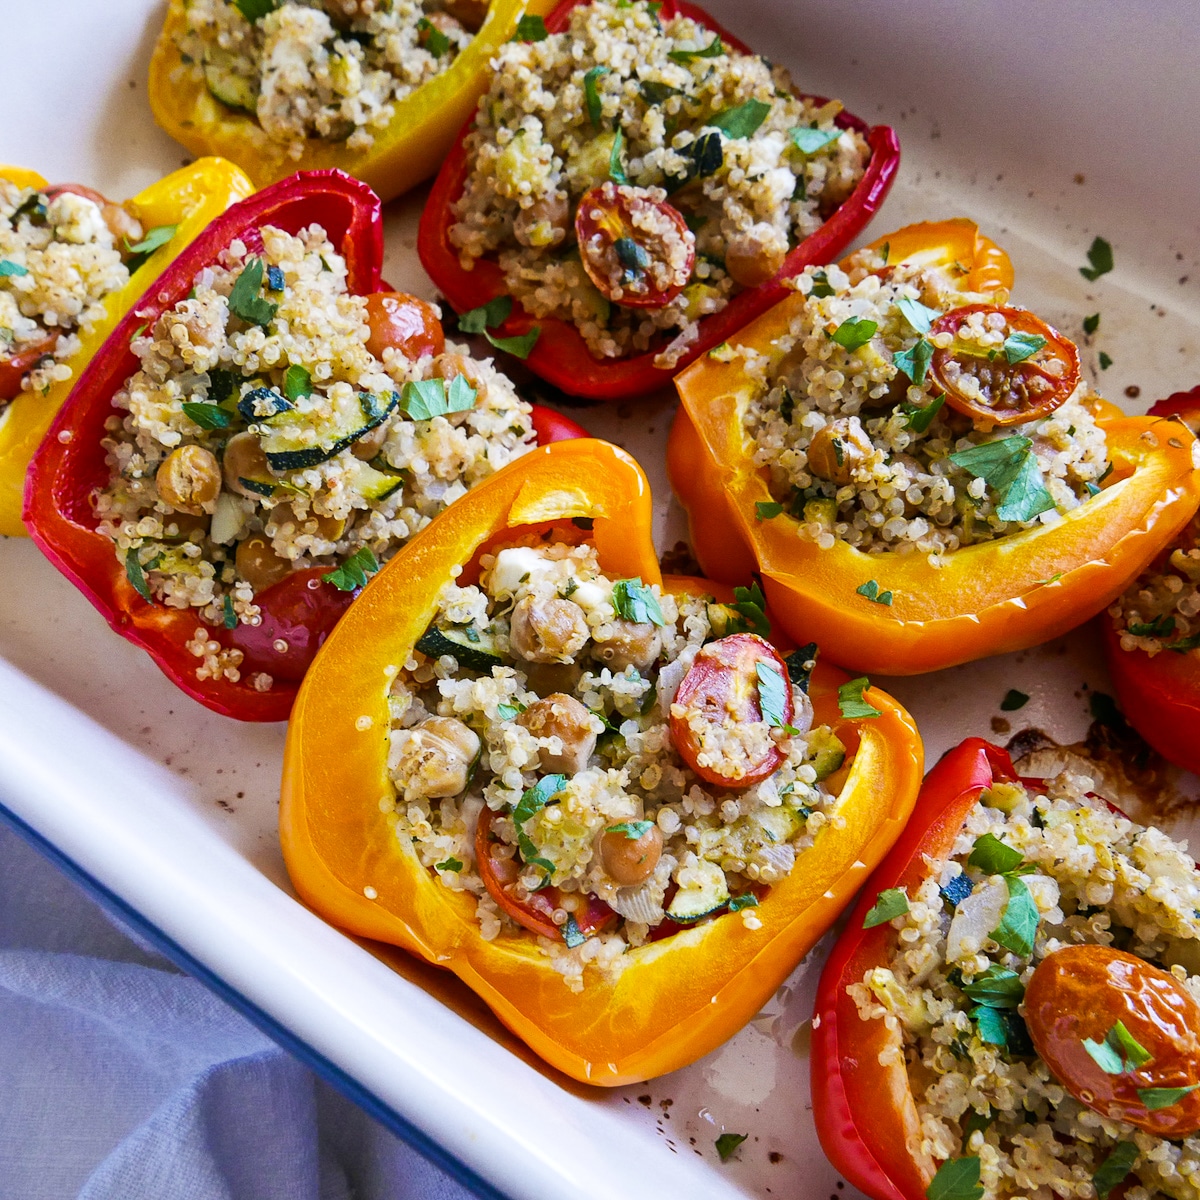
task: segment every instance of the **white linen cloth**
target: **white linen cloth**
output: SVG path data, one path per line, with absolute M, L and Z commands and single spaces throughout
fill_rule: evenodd
M 471 1194 L 303 1066 L 195 980 L 121 931 L 88 896 L 6 826 L 0 823 L 0 1200 L 397 1200 L 466 1200 Z

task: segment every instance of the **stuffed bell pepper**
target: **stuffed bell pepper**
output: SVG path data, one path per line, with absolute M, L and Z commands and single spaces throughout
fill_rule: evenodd
M 450 303 L 476 325 L 519 349 L 533 370 L 570 394 L 617 401 L 665 386 L 674 370 L 732 333 L 785 294 L 781 282 L 812 262 L 825 262 L 851 242 L 883 201 L 898 166 L 898 145 L 890 127 L 869 128 L 834 102 L 797 93 L 788 76 L 721 28 L 702 10 L 681 0 L 563 0 L 537 37 L 510 42 L 498 52 L 489 90 L 443 166 L 424 212 L 418 247 L 424 265 Z
M 153 295 L 128 313 L 86 371 L 32 464 L 24 517 L 36 542 L 124 636 L 147 649 L 174 682 L 213 710 L 248 720 L 283 720 L 316 647 L 377 566 L 466 490 L 541 441 L 583 432 L 554 413 L 534 414 L 503 375 L 445 339 L 434 308 L 415 298 L 386 290 L 380 279 L 382 243 L 380 201 L 366 186 L 336 171 L 297 175 L 254 195 L 213 223 L 163 275 Z
M 950 752 L 927 778 L 910 824 L 870 880 L 822 975 L 813 1023 L 812 1082 L 814 1116 L 823 1148 L 846 1179 L 876 1200 L 1062 1197 L 1195 1200 L 1200 1188 L 1200 877 L 1186 847 L 1155 828 L 1133 823 L 1095 793 L 1096 782 L 1076 766 L 1046 780 L 1019 779 L 1006 752 L 972 738 Z
M 252 190 L 249 180 L 232 164 L 210 157 L 175 172 L 122 203 L 113 202 L 91 189 L 72 183 L 49 185 L 42 176 L 22 168 L 0 165 L 0 535 L 21 536 L 26 532 L 21 521 L 22 494 L 29 460 L 86 363 L 122 317 L 173 259 L 209 221 Z
M 1126 417 L 1094 394 L 1082 378 L 1076 346 L 1047 323 L 1007 299 L 1013 275 L 1006 255 L 965 220 L 911 226 L 880 239 L 836 266 L 806 268 L 790 297 L 677 377 L 682 403 L 668 446 L 669 478 L 689 514 L 694 549 L 707 575 L 728 580 L 759 569 L 766 595 L 784 628 L 817 638 L 831 658 L 857 670 L 902 674 L 929 671 L 1043 642 L 1076 626 L 1109 604 L 1193 516 L 1200 499 L 1195 440 L 1184 426 L 1148 417 Z
M 1109 671 L 1126 717 L 1142 736 L 1171 762 L 1200 773 L 1200 602 L 1200 519 L 1195 517 L 1100 619 Z M 1149 408 L 1150 416 L 1183 423 L 1194 435 L 1200 427 L 1200 388 L 1171 396 Z
M 280 821 L 285 861 L 298 894 L 316 911 L 351 933 L 395 944 L 456 973 L 534 1050 L 563 1072 L 593 1084 L 614 1085 L 649 1078 L 689 1063 L 727 1038 L 753 1015 L 832 921 L 899 833 L 920 783 L 921 743 L 909 716 L 888 696 L 815 661 L 817 648 L 776 645 L 754 588 L 713 596 L 709 581 L 661 576 L 652 543 L 649 486 L 634 460 L 608 443 L 581 439 L 538 449 L 482 484 L 437 519 L 384 569 L 331 635 L 305 679 L 288 730 Z
M 386 200 L 405 192 L 436 171 L 484 87 L 490 59 L 524 22 L 549 9 L 548 0 L 392 0 L 385 4 L 363 0 L 171 0 L 151 62 L 149 96 L 155 118 L 165 130 L 196 154 L 219 153 L 237 161 L 260 188 L 298 170 L 340 169 L 367 182 Z

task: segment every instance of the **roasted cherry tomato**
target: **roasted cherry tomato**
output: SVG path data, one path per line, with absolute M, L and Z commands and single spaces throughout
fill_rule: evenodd
M 18 353 L 6 358 L 0 358 L 0 401 L 10 401 L 20 393 L 22 381 L 25 375 L 34 368 L 40 359 L 47 354 L 52 354 L 57 344 L 58 338 L 57 333 L 48 333 L 43 337 Z
M 296 571 L 261 592 L 254 599 L 261 609 L 262 622 L 256 626 L 240 624 L 230 633 L 229 644 L 244 651 L 242 673 L 264 672 L 279 680 L 296 681 L 302 679 L 318 650 L 358 593 L 339 591 L 321 578 L 329 572 L 324 567 Z
M 625 307 L 659 308 L 664 306 L 677 296 L 690 279 L 695 257 L 695 240 L 681 213 L 668 203 L 654 200 L 641 189 L 607 182 L 583 194 L 576 210 L 575 227 L 582 264 L 590 279 L 606 298 Z
M 794 715 L 791 689 L 785 664 L 772 646 L 758 635 L 742 633 L 715 640 L 702 648 L 679 687 L 671 707 L 670 730 L 675 747 L 691 769 L 705 781 L 721 787 L 745 788 L 766 778 L 783 762 L 787 751 L 772 737 L 763 746 L 760 739 L 749 741 L 738 740 L 750 725 L 764 721 L 760 666 L 778 674 L 781 725 L 790 725 Z
M 1173 976 L 1135 956 L 1103 945 L 1069 945 L 1048 955 L 1035 970 L 1024 996 L 1025 1018 L 1034 1047 L 1056 1077 L 1076 1099 L 1107 1118 L 1125 1121 L 1161 1138 L 1178 1138 L 1200 1129 L 1200 1090 L 1187 1091 L 1200 1085 L 1200 1006 Z M 1105 1070 L 1088 1051 L 1085 1040 L 1103 1048 L 1107 1040 L 1126 1067 L 1119 1071 Z M 1109 1035 L 1119 1021 L 1133 1041 Z
M 563 929 L 553 921 L 554 910 L 561 908 L 565 893 L 551 885 L 531 894 L 525 899 L 519 899 L 514 890 L 521 869 L 514 858 L 494 856 L 491 849 L 501 844 L 491 838 L 490 833 L 494 812 L 485 806 L 480 815 L 476 832 L 475 847 L 478 870 L 488 892 L 505 913 L 525 928 L 548 938 L 563 940 Z M 576 893 L 575 898 L 583 901 L 584 907 L 572 913 L 580 933 L 588 936 L 614 923 L 618 916 L 607 904 L 592 895 L 580 896 Z
M 444 334 L 436 312 L 432 306 L 419 298 L 399 292 L 373 293 L 367 297 L 368 320 L 371 332 L 365 347 L 381 362 L 385 348 L 393 347 L 406 358 L 415 360 L 425 355 L 439 356 L 444 350 Z
M 144 231 L 142 224 L 125 205 L 112 201 L 96 190 L 74 183 L 63 183 L 46 188 L 40 193 L 50 200 L 63 193 L 75 194 L 92 201 L 99 207 L 103 219 L 113 236 L 116 248 L 127 261 L 132 255 L 130 247 L 142 238 Z
M 1079 357 L 1076 346 L 1035 315 L 1023 309 L 978 303 L 954 309 L 933 323 L 930 336 L 949 332 L 955 338 L 950 346 L 935 348 L 931 361 L 931 373 L 946 395 L 947 403 L 979 424 L 1009 426 L 1045 417 L 1069 398 L 1081 380 Z M 984 345 L 962 331 L 974 315 L 980 314 L 985 329 L 1006 334 L 1002 345 Z

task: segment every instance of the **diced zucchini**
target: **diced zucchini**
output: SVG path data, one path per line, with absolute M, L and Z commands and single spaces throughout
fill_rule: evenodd
M 403 475 L 381 471 L 366 462 L 358 464 L 355 470 L 352 488 L 369 501 L 381 501 L 392 495 L 404 486 L 405 480 Z
M 330 459 L 384 421 L 398 404 L 399 396 L 394 392 L 381 396 L 366 392 L 359 392 L 339 404 L 332 412 L 304 412 L 294 409 L 265 420 L 260 440 L 268 463 L 275 471 L 290 471 L 310 467 Z
M 279 416 L 293 408 L 292 403 L 275 389 L 268 386 L 260 386 L 250 390 L 237 401 L 237 410 L 248 423 L 263 422 Z
M 830 498 L 821 498 L 807 501 L 804 507 L 804 521 L 810 523 L 818 523 L 831 528 L 837 519 L 837 501 Z
M 726 905 L 730 898 L 726 877 L 718 865 L 701 859 L 691 867 L 683 870 L 686 882 L 676 893 L 667 910 L 667 915 L 677 922 L 694 922 Z
M 483 634 L 478 642 L 471 642 L 463 629 L 442 629 L 432 625 L 416 643 L 416 649 L 432 658 L 451 655 L 465 668 L 482 673 L 490 673 L 493 667 L 503 666 L 503 659 L 494 652 L 494 643 Z
M 815 768 L 817 781 L 823 780 L 841 767 L 845 759 L 845 746 L 832 731 L 817 729 L 810 734 L 809 748 L 814 754 L 811 765 Z
M 256 112 L 257 94 L 251 79 L 233 70 L 234 56 L 216 47 L 206 53 L 204 68 L 206 86 L 215 99 L 229 107 L 252 114 Z
M 790 841 L 801 831 L 802 819 L 798 811 L 793 808 L 782 806 L 777 808 L 765 808 L 754 814 L 754 820 L 762 827 L 764 844 L 781 845 Z

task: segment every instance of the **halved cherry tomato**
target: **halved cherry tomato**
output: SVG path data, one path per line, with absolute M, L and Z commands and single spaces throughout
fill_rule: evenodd
M 1067 946 L 1048 955 L 1033 972 L 1024 997 L 1025 1018 L 1034 1047 L 1058 1080 L 1077 1100 L 1109 1119 L 1125 1121 L 1161 1138 L 1178 1138 L 1200 1129 L 1200 1088 L 1157 1108 L 1146 1106 L 1145 1089 L 1185 1089 L 1200 1084 L 1200 1005 L 1172 975 L 1133 955 L 1105 946 L 1091 944 Z M 1116 1074 L 1101 1067 L 1084 1046 L 1085 1039 L 1101 1045 L 1118 1020 L 1149 1057 L 1142 1061 L 1133 1061 L 1126 1050 L 1127 1069 Z
M 952 345 L 934 349 L 930 371 L 952 407 L 981 425 L 1008 426 L 1042 418 L 1064 403 L 1077 388 L 1081 377 L 1078 350 L 1072 342 L 1025 309 L 979 303 L 954 309 L 933 323 L 930 334 L 949 333 L 955 335 Z M 983 314 L 989 328 L 996 324 L 1005 334 L 1004 346 L 985 348 L 976 342 L 959 337 L 959 331 L 973 314 Z
M 112 201 L 96 190 L 74 183 L 63 183 L 48 187 L 40 193 L 50 200 L 63 193 L 71 193 L 92 201 L 99 207 L 103 219 L 113 236 L 116 248 L 125 260 L 131 257 L 130 246 L 140 241 L 144 233 L 143 225 L 124 204 Z
M 415 360 L 425 355 L 439 356 L 444 350 L 444 334 L 436 312 L 431 305 L 417 297 L 397 292 L 380 292 L 367 296 L 367 309 L 370 334 L 366 344 L 367 350 L 382 362 L 385 348 L 393 347 L 406 358 Z
M 275 679 L 295 682 L 302 679 L 318 650 L 359 591 L 341 592 L 321 578 L 330 571 L 326 568 L 310 568 L 296 571 L 260 592 L 255 599 L 261 610 L 261 624 L 254 626 L 240 623 L 229 633 L 228 644 L 243 651 L 242 673 L 265 672 Z
M 584 193 L 576 209 L 575 228 L 583 267 L 595 286 L 611 301 L 626 307 L 662 308 L 679 294 L 690 278 L 695 259 L 695 240 L 681 213 L 670 204 L 652 199 L 644 190 L 607 182 Z
M 10 401 L 20 394 L 22 381 L 27 373 L 33 369 L 41 358 L 48 354 L 52 354 L 57 344 L 58 333 L 47 333 L 45 336 L 16 354 L 0 359 L 0 401 Z
M 494 813 L 485 805 L 479 817 L 475 841 L 477 867 L 488 892 L 505 913 L 525 928 L 548 938 L 563 940 L 563 929 L 553 922 L 553 912 L 561 907 L 565 893 L 551 885 L 529 895 L 527 899 L 518 899 L 513 890 L 520 872 L 518 862 L 513 858 L 494 856 L 491 849 L 499 844 L 490 834 Z M 591 895 L 580 896 L 575 897 L 584 901 L 584 907 L 572 913 L 580 933 L 588 936 L 616 922 L 618 916 L 606 903 Z
M 790 724 L 793 717 L 792 695 L 786 666 L 772 645 L 756 635 L 742 632 L 704 645 L 678 688 L 670 717 L 670 731 L 675 747 L 691 769 L 704 780 L 720 787 L 745 788 L 766 778 L 785 760 L 786 751 L 774 740 L 752 760 L 742 746 L 728 744 L 740 726 L 764 721 L 760 699 L 759 664 L 778 673 L 780 681 L 782 726 Z M 699 730 L 692 724 L 698 714 L 704 724 Z

